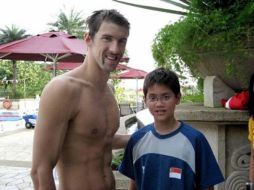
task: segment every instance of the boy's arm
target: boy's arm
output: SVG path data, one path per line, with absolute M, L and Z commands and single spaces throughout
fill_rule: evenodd
M 131 179 L 130 179 L 129 183 L 128 190 L 137 190 L 135 181 Z

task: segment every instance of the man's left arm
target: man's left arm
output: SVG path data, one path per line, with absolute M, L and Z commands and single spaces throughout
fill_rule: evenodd
M 112 149 L 118 149 L 125 148 L 125 145 L 126 147 L 128 141 L 130 137 L 130 135 L 126 134 L 115 134 L 113 138 Z

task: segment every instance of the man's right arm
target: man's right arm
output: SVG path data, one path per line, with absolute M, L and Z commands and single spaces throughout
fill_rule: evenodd
M 54 190 L 56 189 L 53 176 L 53 169 L 57 162 L 68 126 L 69 111 L 66 109 L 71 107 L 66 105 L 68 100 L 68 96 L 62 95 L 67 93 L 66 92 L 59 82 L 56 81 L 49 85 L 44 89 L 41 97 L 40 102 L 38 117 L 35 129 L 33 147 L 33 154 L 31 175 L 34 185 L 34 189 L 47 190 Z

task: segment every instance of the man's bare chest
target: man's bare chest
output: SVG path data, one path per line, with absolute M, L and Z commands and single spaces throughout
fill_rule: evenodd
M 88 138 L 102 138 L 108 136 L 113 136 L 117 130 L 119 126 L 119 111 L 117 105 L 113 102 L 109 103 L 101 101 L 97 102 L 87 102 L 82 105 L 80 105 L 79 111 L 75 117 L 73 119 L 70 126 L 72 131 L 74 132 Z

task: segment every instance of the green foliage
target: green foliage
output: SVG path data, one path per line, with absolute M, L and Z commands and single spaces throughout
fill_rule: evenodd
M 26 30 L 22 29 L 20 29 L 16 26 L 15 25 L 11 25 L 11 27 L 6 26 L 5 29 L 0 28 L 0 44 L 2 44 L 14 41 L 28 37 L 29 35 L 26 34 Z M 16 96 L 15 94 L 19 93 L 17 92 L 16 91 L 16 77 L 17 73 L 16 68 L 16 61 L 13 60 L 12 63 L 12 68 L 13 75 L 12 73 L 14 83 L 13 86 L 12 92 L 12 96 Z M 4 92 L 6 92 L 6 87 L 5 90 Z
M 124 101 L 125 96 L 124 95 L 124 90 L 125 92 L 124 88 L 117 85 L 115 88 L 115 96 L 118 103 L 119 101 L 119 103 Z
M 124 154 L 124 150 L 121 150 L 119 151 L 114 154 L 113 153 L 113 158 L 111 163 L 111 167 L 113 170 L 117 170 L 121 163 L 123 159 Z
M 52 77 L 52 73 L 46 70 L 45 69 L 45 65 L 41 64 L 36 64 L 32 62 L 20 62 L 22 63 L 18 63 L 19 73 L 19 78 L 18 78 L 22 83 L 23 81 L 23 85 L 19 85 L 19 89 L 20 87 L 24 92 L 26 97 L 33 97 L 37 94 L 41 94 L 41 92 L 44 87 L 49 81 Z
M 181 102 L 184 103 L 199 103 L 204 102 L 204 95 L 200 93 L 195 93 L 197 94 L 187 94 L 183 96 L 182 97 Z
M 45 70 L 45 65 L 41 64 L 36 64 L 33 62 L 22 62 L 24 61 L 17 62 L 17 72 L 18 74 L 16 90 L 14 93 L 12 90 L 13 83 L 11 82 L 13 78 L 12 67 L 11 61 L 1 61 L 0 64 L 1 69 L 3 74 L 2 75 L 0 71 L 0 80 L 2 80 L 5 76 L 7 81 L 9 81 L 6 87 L 4 83 L 1 83 L 0 88 L 0 93 L 1 91 L 0 96 L 8 96 L 11 98 L 22 98 L 35 97 L 37 93 L 38 94 L 41 94 L 42 89 L 43 89 L 47 82 L 51 79 L 52 75 L 49 71 Z
M 234 62 L 240 54 L 240 59 L 250 55 L 244 49 L 246 46 L 246 42 L 253 40 L 254 32 L 254 2 L 246 0 L 218 1 L 206 0 L 207 1 L 193 0 L 190 5 L 190 11 L 188 15 L 172 25 L 166 25 L 157 35 L 154 41 L 152 49 L 154 58 L 157 62 L 158 66 L 167 66 L 180 72 L 183 67 L 187 66 L 194 76 L 198 76 L 198 72 L 196 69 L 196 64 L 199 60 L 201 54 L 205 52 L 207 53 L 222 52 L 228 62 L 227 73 L 234 72 Z

